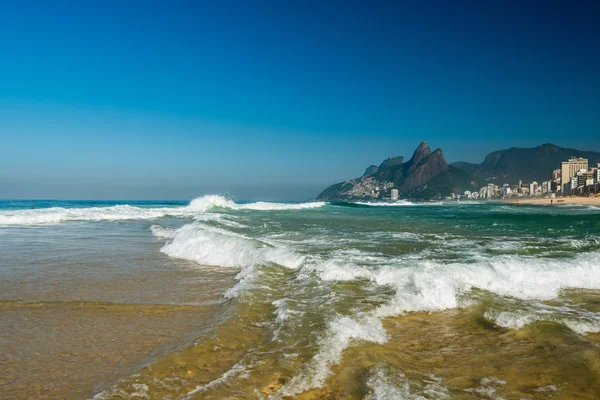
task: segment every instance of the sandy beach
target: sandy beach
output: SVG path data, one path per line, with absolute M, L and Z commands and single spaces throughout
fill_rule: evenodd
M 576 204 L 583 205 L 596 206 L 600 206 L 600 197 L 557 197 L 553 199 L 549 198 L 521 198 L 506 200 L 503 202 L 510 204 L 542 205 L 572 205 Z

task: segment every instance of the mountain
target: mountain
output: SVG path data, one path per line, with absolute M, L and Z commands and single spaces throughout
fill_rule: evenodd
M 363 173 L 363 177 L 373 175 L 379 171 L 379 167 L 376 166 L 376 165 L 372 165 L 366 168 L 364 175 Z
M 459 169 L 467 173 L 467 174 L 471 174 L 473 171 L 478 165 L 478 164 L 466 162 L 458 161 L 460 162 L 456 162 L 449 164 L 451 166 Z
M 479 187 L 476 180 L 468 173 L 449 164 L 448 170 L 443 171 L 432 179 L 426 184 L 409 190 L 405 195 L 406 198 L 424 200 L 445 198 L 453 193 L 460 194 L 467 190 L 472 191 L 478 191 Z
M 524 182 L 545 181 L 550 179 L 551 171 L 560 168 L 561 162 L 573 157 L 580 157 L 587 158 L 591 167 L 600 162 L 600 153 L 559 147 L 553 144 L 543 144 L 543 145 L 531 148 L 520 148 L 514 147 L 504 150 L 495 151 L 487 155 L 484 161 L 471 169 L 472 164 L 461 162 L 451 164 L 471 174 L 481 182 L 500 184 L 506 183 L 515 184 L 520 180 Z
M 382 162 L 378 168 L 380 170 L 381 170 L 405 163 L 404 162 L 404 157 L 402 156 L 398 156 L 394 157 L 390 157 Z
M 414 152 L 410 160 L 405 162 L 402 156 L 388 158 L 381 163 L 379 167 L 372 166 L 368 167 L 363 176 L 352 180 L 335 184 L 324 190 L 316 199 L 323 200 L 340 200 L 389 198 L 391 189 L 398 189 L 400 197 L 411 197 L 425 199 L 443 197 L 449 195 L 453 191 L 461 193 L 465 190 L 473 190 L 477 188 L 468 173 L 458 168 L 449 166 L 446 161 L 441 148 L 432 152 L 428 144 L 423 141 Z
M 520 148 L 514 147 L 504 150 L 495 151 L 487 155 L 481 164 L 458 162 L 447 165 L 441 148 L 432 152 L 428 144 L 423 141 L 414 152 L 410 160 L 405 162 L 403 156 L 391 157 L 383 161 L 379 166 L 371 165 L 362 177 L 332 185 L 321 193 L 316 199 L 323 200 L 347 200 L 389 198 L 391 189 L 398 189 L 400 197 L 422 199 L 442 198 L 454 193 L 462 193 L 467 190 L 476 191 L 482 186 L 489 183 L 500 185 L 506 183 L 517 184 L 519 180 L 529 183 L 535 181 L 540 183 L 549 179 L 552 171 L 561 167 L 561 162 L 573 157 L 587 157 L 590 167 L 600 163 L 600 152 L 586 151 L 560 147 L 553 144 L 546 144 L 531 148 Z

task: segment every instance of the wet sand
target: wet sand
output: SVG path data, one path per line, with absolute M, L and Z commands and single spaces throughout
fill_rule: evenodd
M 119 377 L 133 373 L 152 361 L 197 338 L 206 330 L 206 323 L 213 311 L 210 307 L 120 304 L 80 302 L 47 302 L 29 303 L 2 301 L 0 305 L 0 349 L 0 385 L 3 399 L 78 399 L 89 398 L 114 383 Z

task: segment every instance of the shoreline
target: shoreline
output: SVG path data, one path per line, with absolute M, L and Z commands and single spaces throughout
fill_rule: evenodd
M 550 198 L 519 198 L 507 200 L 501 200 L 501 202 L 506 204 L 539 205 L 577 205 L 600 206 L 600 197 L 557 197 L 552 199 Z

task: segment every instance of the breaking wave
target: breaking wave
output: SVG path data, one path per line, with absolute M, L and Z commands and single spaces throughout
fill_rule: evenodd
M 600 289 L 600 253 L 586 253 L 569 260 L 548 260 L 525 256 L 504 255 L 487 258 L 482 256 L 478 262 L 470 263 L 463 262 L 445 263 L 432 260 L 393 258 L 381 261 L 381 266 L 375 267 L 339 258 L 333 258 L 325 262 L 308 267 L 318 272 L 323 280 L 341 280 L 366 279 L 380 286 L 384 285 L 396 288 L 396 297 L 392 302 L 380 308 L 378 314 L 382 316 L 395 315 L 412 311 L 436 311 L 459 307 L 459 295 L 475 288 L 482 289 L 501 296 L 525 300 L 548 300 L 556 298 L 562 289 L 572 288 L 593 289 Z M 365 262 L 371 257 L 365 254 Z
M 262 242 L 231 231 L 195 222 L 184 226 L 169 234 L 171 239 L 160 251 L 172 257 L 193 261 L 201 265 L 239 268 L 241 272 L 237 274 L 238 284 L 225 293 L 225 297 L 235 297 L 245 290 L 250 289 L 259 273 L 256 267 L 266 264 L 275 264 L 294 269 L 298 268 L 304 261 L 304 257 L 297 254 L 284 247 L 274 247 Z M 154 234 L 158 236 L 164 235 L 163 230 L 153 230 Z
M 106 207 L 74 208 L 65 208 L 57 207 L 41 209 L 0 211 L 0 225 L 25 225 L 52 224 L 70 221 L 113 221 L 135 219 L 152 219 L 159 218 L 172 214 L 175 216 L 182 213 L 179 208 L 144 208 L 125 205 L 118 205 Z
M 496 324 L 498 326 L 511 329 L 520 329 L 530 324 L 537 322 L 552 322 L 564 325 L 576 333 L 583 335 L 600 332 L 600 316 L 599 314 L 583 310 L 577 310 L 567 307 L 553 307 L 543 306 L 535 309 L 512 311 L 503 311 L 489 310 L 484 313 L 485 318 Z
M 264 202 L 244 203 L 238 203 L 219 195 L 206 195 L 192 200 L 188 208 L 192 210 L 204 212 L 216 209 L 249 210 L 259 211 L 296 210 L 318 208 L 325 206 L 326 202 L 287 203 Z
M 408 206 L 439 206 L 445 204 L 441 201 L 435 202 L 413 202 L 406 200 L 400 200 L 392 202 L 355 202 L 351 204 L 356 204 L 365 206 L 376 207 L 387 207 Z
M 10 210 L 0 211 L 0 225 L 26 225 L 53 224 L 71 221 L 108 221 L 131 220 L 145 220 L 165 217 L 194 218 L 200 214 L 220 209 L 270 211 L 296 210 L 318 208 L 324 206 L 326 202 L 288 203 L 281 203 L 259 202 L 243 204 L 239 204 L 220 195 L 207 195 L 192 200 L 189 205 L 178 207 L 139 207 L 127 205 L 119 205 L 104 207 L 72 208 L 55 207 L 42 209 Z

